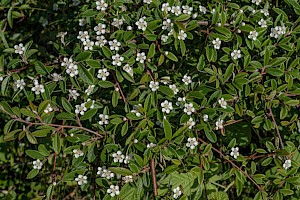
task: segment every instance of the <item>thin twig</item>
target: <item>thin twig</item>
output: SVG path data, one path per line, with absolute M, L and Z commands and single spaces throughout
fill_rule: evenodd
M 156 81 L 155 80 L 152 75 L 150 71 L 150 70 L 147 69 L 147 73 L 150 77 L 152 81 Z
M 271 106 L 269 109 L 271 117 L 275 126 L 275 129 L 279 139 L 282 149 L 284 149 L 285 148 L 280 134 L 278 127 L 273 114 Z
M 153 158 L 151 158 L 150 161 L 150 165 L 152 177 L 153 185 L 153 192 L 155 198 L 158 194 L 157 188 L 156 175 L 155 166 L 155 162 Z
M 252 177 L 246 172 L 242 170 L 241 169 L 241 168 L 237 166 L 234 162 L 229 159 L 220 151 L 214 147 L 212 146 L 211 148 L 226 160 L 234 167 L 237 169 L 247 177 L 250 181 L 254 183 L 257 188 L 261 191 L 263 191 L 262 187 L 258 185 Z M 207 145 L 209 144 L 200 138 L 198 138 L 199 141 L 206 145 Z
M 51 124 L 45 123 L 39 123 L 31 122 L 24 120 L 20 118 L 18 118 L 15 116 L 10 116 L 13 118 L 17 121 L 30 125 L 30 126 L 35 125 L 45 125 L 55 127 L 57 127 L 71 129 L 78 129 L 86 131 L 94 134 L 100 137 L 100 138 L 104 138 L 102 137 L 104 136 L 95 131 L 88 129 L 84 127 L 68 125 Z
M 113 73 L 113 77 L 115 81 L 115 84 L 119 90 L 120 93 L 123 100 L 125 104 L 127 104 L 127 100 L 124 94 L 118 81 L 114 74 Z M 131 119 L 129 119 L 129 121 L 132 128 L 133 126 L 133 124 Z

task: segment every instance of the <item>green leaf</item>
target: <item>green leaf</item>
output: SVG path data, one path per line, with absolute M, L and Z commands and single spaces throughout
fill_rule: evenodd
M 115 87 L 114 86 L 114 84 L 112 82 L 108 81 L 99 81 L 99 83 L 98 83 L 100 87 L 105 88 Z
M 174 94 L 173 90 L 166 86 L 160 86 L 159 89 L 159 91 L 166 95 L 170 97 L 173 97 L 174 95 Z
M 90 17 L 94 16 L 98 14 L 98 11 L 91 9 L 85 11 L 80 15 L 83 17 Z
M 94 82 L 94 78 L 91 74 L 85 67 L 80 66 L 78 67 L 79 73 L 79 77 L 85 82 L 89 84 L 93 84 Z
M 163 121 L 163 125 L 165 134 L 165 136 L 169 141 L 172 137 L 172 130 L 171 125 L 168 120 L 164 119 Z
M 119 175 L 123 175 L 124 176 L 128 175 L 132 175 L 132 172 L 129 170 L 125 168 L 119 167 L 111 167 L 107 169 Z
M 101 66 L 100 62 L 96 60 L 89 59 L 85 61 L 87 65 L 88 65 L 93 68 L 101 68 Z
M 147 40 L 152 41 L 156 41 L 157 37 L 155 34 L 146 34 L 145 37 Z
M 85 121 L 83 120 L 92 119 L 93 116 L 97 113 L 98 109 L 91 109 L 87 111 L 87 113 L 86 111 L 84 115 L 80 117 L 80 120 Z
M 28 132 L 26 132 L 26 136 L 28 140 L 31 144 L 37 144 L 37 141 L 35 137 L 33 136 Z
M 27 179 L 32 179 L 33 178 L 38 174 L 39 170 L 37 169 L 32 169 L 27 175 Z
M 47 75 L 48 72 L 47 71 L 43 63 L 39 61 L 38 61 L 33 65 L 35 65 L 35 69 L 37 73 L 43 75 L 43 76 Z
M 155 54 L 155 45 L 153 42 L 150 46 L 147 56 L 148 59 L 153 57 Z
M 299 105 L 299 100 L 289 100 L 285 102 L 285 104 L 291 106 L 295 106 Z
M 13 19 L 12 12 L 14 7 L 12 6 L 11 6 L 7 14 L 7 17 L 8 23 L 11 29 L 13 28 Z
M 2 82 L 1 87 L 1 92 L 3 96 L 6 96 L 6 91 L 7 91 L 10 78 L 10 76 L 7 76 L 7 78 L 6 76 Z
M 61 146 L 59 133 L 57 131 L 52 139 L 53 147 L 53 148 L 57 155 L 58 154 L 59 154 L 61 150 Z
M 171 60 L 175 62 L 178 62 L 178 60 L 176 56 L 171 52 L 165 52 L 165 56 Z
M 26 150 L 25 153 L 29 156 L 34 159 L 40 159 L 41 160 L 45 158 L 45 155 L 44 155 L 38 151 L 34 150 Z
M 205 133 L 205 134 L 208 140 L 214 143 L 217 141 L 217 137 L 215 133 L 214 132 L 209 130 L 206 128 L 204 129 Z
M 50 154 L 50 153 L 47 149 L 44 144 L 40 144 L 38 147 L 38 149 L 39 153 L 45 156 L 49 156 Z
M 20 59 L 14 59 L 10 60 L 10 61 L 7 66 L 7 68 L 9 68 L 14 65 L 20 62 L 22 62 L 22 60 Z
M 180 16 L 176 18 L 176 21 L 185 21 L 189 19 L 190 17 L 190 15 L 188 14 L 181 14 Z
M 284 196 L 288 196 L 294 194 L 294 191 L 289 189 L 280 189 L 280 191 L 279 189 L 280 193 L 284 195 Z
M 118 91 L 114 90 L 113 92 L 112 99 L 112 103 L 113 107 L 116 107 L 118 103 L 118 98 L 119 100 L 120 95 Z
M 61 100 L 63 108 L 69 113 L 72 113 L 72 108 L 73 110 L 72 106 L 68 100 L 64 97 L 62 97 Z
M 78 62 L 84 61 L 89 59 L 91 57 L 92 53 L 88 51 L 85 51 L 80 53 L 76 56 L 75 60 Z
M 113 54 L 112 53 L 110 49 L 104 46 L 102 47 L 100 48 L 102 48 L 102 52 L 103 52 L 106 58 L 111 59 Z
M 284 73 L 284 71 L 280 68 L 278 68 L 268 67 L 266 70 L 267 73 L 273 76 L 275 76 L 279 77 L 283 75 Z
M 128 130 L 128 121 L 127 121 L 123 124 L 122 128 L 121 133 L 122 136 L 126 135 L 126 134 Z

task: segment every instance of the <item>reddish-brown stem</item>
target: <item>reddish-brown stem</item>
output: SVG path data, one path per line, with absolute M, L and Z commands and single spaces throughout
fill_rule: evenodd
M 30 125 L 30 126 L 35 125 L 45 125 L 55 127 L 71 129 L 77 129 L 89 132 L 90 133 L 92 133 L 96 135 L 101 138 L 103 138 L 103 135 L 102 135 L 95 131 L 88 129 L 84 127 L 68 125 L 51 124 L 41 122 L 41 123 L 30 122 L 17 117 L 13 115 L 14 116 L 10 116 L 13 118 L 17 121 L 21 122 L 22 123 Z
M 225 156 L 221 151 L 212 146 L 212 150 L 216 152 L 234 167 L 237 169 L 247 177 L 250 181 L 254 183 L 255 186 L 261 191 L 263 191 L 262 187 L 258 185 L 255 181 L 248 173 L 244 171 L 232 161 Z M 206 145 L 207 145 L 209 144 L 202 139 L 200 138 L 197 139 L 202 143 Z
M 153 158 L 151 158 L 150 161 L 150 165 L 152 178 L 153 186 L 153 192 L 155 198 L 158 194 L 157 188 L 156 175 L 155 166 L 155 162 Z
M 155 81 L 149 69 L 148 71 L 147 69 L 147 73 L 150 77 L 152 81 Z
M 272 110 L 271 106 L 269 109 L 271 117 L 275 127 L 276 132 L 280 142 L 282 149 L 284 149 L 284 145 L 279 131 L 277 124 L 272 111 Z

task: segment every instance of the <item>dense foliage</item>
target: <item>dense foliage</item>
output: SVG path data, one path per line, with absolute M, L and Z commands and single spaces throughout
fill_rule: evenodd
M 300 5 L 297 0 L 206 0 L 200 1 L 112 0 L 1 0 L 0 7 L 0 111 L 0 199 L 115 199 L 128 200 L 151 199 L 207 199 L 211 200 L 246 199 L 300 199 L 300 174 L 299 131 L 300 61 L 299 57 L 300 41 Z

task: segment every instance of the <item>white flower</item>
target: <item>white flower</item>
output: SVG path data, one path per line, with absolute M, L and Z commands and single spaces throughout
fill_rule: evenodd
M 199 11 L 203 13 L 204 14 L 206 14 L 207 10 L 204 6 L 199 5 Z
M 192 117 L 191 119 L 190 117 L 189 122 L 188 120 L 186 124 L 189 125 L 189 129 L 192 129 L 193 125 L 194 127 L 196 123 L 195 122 Z
M 46 113 L 52 112 L 53 110 L 53 109 L 49 103 L 44 111 Z
M 169 85 L 169 88 L 172 89 L 175 95 L 179 92 L 179 90 L 175 84 L 171 85 Z
M 156 147 L 156 144 L 155 144 L 151 142 L 150 144 L 147 144 L 147 148 L 152 148 Z
M 178 40 L 186 40 L 184 39 L 188 36 L 187 35 L 183 30 L 180 30 L 179 34 L 178 32 Z
M 221 40 L 219 38 L 215 38 L 217 39 L 213 40 L 213 42 L 212 42 L 214 46 L 215 49 L 220 49 L 221 44 Z
M 173 111 L 172 102 L 168 102 L 166 99 L 165 101 L 161 103 L 162 111 L 164 113 L 169 114 L 172 109 Z
M 110 50 L 114 50 L 117 51 L 121 48 L 119 48 L 121 45 L 120 41 L 119 43 L 115 38 L 113 41 L 109 41 L 110 49 Z
M 76 181 L 78 182 L 78 185 L 82 185 L 87 183 L 87 176 L 82 175 L 78 175 L 77 179 L 76 177 L 75 180 Z
M 133 177 L 131 175 L 127 175 L 129 176 L 126 176 L 122 178 L 125 183 L 133 182 Z
M 174 199 L 175 199 L 179 198 L 182 194 L 182 192 L 179 187 L 177 187 L 173 189 L 174 194 L 173 195 Z
M 134 139 L 134 142 L 135 144 L 138 143 L 138 139 Z
M 285 163 L 283 165 L 284 168 L 287 169 L 291 167 L 291 160 L 285 160 Z
M 93 42 L 95 41 L 91 41 L 88 39 L 84 41 L 83 40 L 84 50 L 93 50 L 93 47 L 95 43 Z
M 23 43 L 18 44 L 20 45 L 15 45 L 14 48 L 15 48 L 15 52 L 16 54 L 20 54 L 20 55 L 24 54 L 25 50 L 25 46 L 24 48 Z
M 110 194 L 111 198 L 112 197 L 116 196 L 120 194 L 119 187 L 120 186 L 115 185 L 117 186 L 114 185 L 110 185 L 110 187 L 111 188 L 107 189 L 107 193 Z
M 269 11 L 266 9 L 262 9 L 259 11 L 265 15 L 265 16 L 269 16 Z
M 94 32 L 95 30 L 97 35 L 105 34 L 106 30 L 106 25 L 101 23 L 98 24 L 98 25 L 94 27 Z
M 278 37 L 285 34 L 286 32 L 286 27 L 282 26 L 276 26 L 275 28 L 271 28 L 271 31 L 270 36 L 275 38 L 279 38 Z
M 36 161 L 33 161 L 33 168 L 36 169 L 40 170 L 42 168 L 43 164 L 38 158 Z
M 182 80 L 184 83 L 186 85 L 190 84 L 192 81 L 190 76 L 184 75 L 184 76 Z
M 131 76 L 133 76 L 133 69 L 130 65 L 129 67 L 129 64 L 125 64 L 127 65 L 123 66 L 123 70 L 129 74 Z
M 85 19 L 79 19 L 79 26 L 84 26 L 86 23 Z
M 149 86 L 153 92 L 159 89 L 159 82 L 153 81 L 151 81 L 149 85 Z
M 234 157 L 236 160 L 239 155 L 239 147 L 234 148 L 233 146 L 231 153 L 229 154 Z
M 257 23 L 262 27 L 267 27 L 267 23 L 264 19 L 259 19 L 261 20 Z
M 177 106 L 181 106 L 181 102 L 185 102 L 186 100 L 186 98 L 184 97 L 178 97 L 176 104 Z
M 127 26 L 127 30 L 130 31 L 132 30 L 132 26 Z
M 85 103 L 81 103 L 83 104 L 77 105 L 75 107 L 75 113 L 77 114 L 84 115 L 85 111 L 87 111 L 87 108 L 85 107 Z
M 192 138 L 188 138 L 188 142 L 186 143 L 186 147 L 193 149 L 195 149 L 196 146 L 198 146 L 198 143 L 196 138 L 194 137 Z
M 20 89 L 20 90 L 24 89 L 24 88 L 26 85 L 25 81 L 22 79 L 18 79 L 20 80 L 16 80 L 14 83 L 14 88 L 15 90 Z
M 182 11 L 181 12 L 181 7 L 179 6 L 172 6 L 171 11 L 173 13 L 177 16 L 179 16 L 180 15 Z
M 143 106 L 140 104 L 136 105 L 134 105 L 133 108 L 134 109 L 130 111 L 134 113 L 135 113 L 136 116 L 139 117 L 141 116 L 141 113 L 139 111 L 139 107 Z
M 226 109 L 227 107 L 227 102 L 223 99 L 225 98 L 222 98 L 218 100 L 218 102 L 222 108 Z
M 152 0 L 144 0 L 142 1 L 146 4 L 151 4 Z
M 209 117 L 207 114 L 204 114 L 203 117 L 203 121 L 207 122 Z
M 62 61 L 61 66 L 67 66 L 67 67 L 71 64 L 73 64 L 73 59 L 71 58 L 68 59 L 66 56 L 63 60 L 63 63 Z
M 197 12 L 193 14 L 192 17 L 193 19 L 197 18 L 198 14 Z
M 106 80 L 109 75 L 110 74 L 106 68 L 102 69 L 99 69 L 98 72 L 97 77 L 103 80 L 104 82 Z
M 254 40 L 254 41 L 257 40 L 258 32 L 256 31 L 250 31 L 249 36 L 248 34 L 248 38 Z
M 193 7 L 189 7 L 188 5 L 184 5 L 183 7 L 182 5 L 183 12 L 184 14 L 188 14 L 191 15 L 192 10 L 193 12 Z
M 75 159 L 76 158 L 78 158 L 84 155 L 84 153 L 79 149 L 74 149 L 73 151 Z
M 212 9 L 211 13 L 214 14 L 215 13 L 215 9 Z
M 37 95 L 41 93 L 44 93 L 45 91 L 44 87 L 41 83 L 40 85 L 36 79 L 34 82 L 34 87 L 31 89 L 34 93 L 35 91 L 36 96 Z
M 252 3 L 256 3 L 254 4 L 258 5 L 263 1 L 261 0 L 252 0 Z
M 171 11 L 171 6 L 170 8 L 169 3 L 163 3 L 162 6 L 161 11 L 164 12 L 169 13 L 167 12 Z
M 53 11 L 57 11 L 58 9 L 58 4 L 54 3 L 53 6 Z
M 95 85 L 89 85 L 87 89 L 85 91 L 86 94 L 89 95 L 92 93 L 95 87 Z
M 164 30 L 168 29 L 166 30 L 171 30 L 171 29 L 173 25 L 173 22 L 172 24 L 171 19 L 167 19 L 163 21 L 163 24 L 162 29 Z
M 146 61 L 146 56 L 144 52 L 140 52 L 142 53 L 137 53 L 136 61 L 142 63 L 144 63 L 145 59 Z
M 97 36 L 96 39 L 97 41 L 95 43 L 96 46 L 100 46 L 101 47 L 105 45 L 106 43 L 107 45 L 107 41 L 103 35 L 99 36 Z
M 60 74 L 54 73 L 50 75 L 53 81 L 57 82 L 62 80 L 62 76 Z
M 136 23 L 135 23 L 138 28 L 139 29 L 145 31 L 147 27 L 147 22 L 145 21 L 145 17 L 140 18 Z
M 78 76 L 78 66 L 75 64 L 72 63 L 67 67 L 66 72 L 68 74 L 72 77 L 76 76 L 77 74 Z
M 76 91 L 78 90 L 73 90 L 69 89 L 68 92 L 69 92 L 69 96 L 75 100 L 77 100 L 77 97 L 80 96 L 78 92 Z
M 20 55 L 24 54 L 25 50 L 25 46 L 24 48 L 23 43 L 18 44 L 20 45 L 14 45 L 15 52 L 16 54 L 20 54 Z
M 128 164 L 132 158 L 132 156 L 130 155 L 126 155 L 124 161 L 125 164 Z
M 235 50 L 231 53 L 231 56 L 234 60 L 238 60 L 236 59 L 241 58 L 241 50 Z
M 123 57 L 118 54 L 112 56 L 113 61 L 112 64 L 114 65 L 121 66 L 122 62 L 123 60 L 124 62 L 124 57 Z
M 89 40 L 90 37 L 88 31 L 79 31 L 79 36 L 78 34 L 77 39 L 80 39 L 83 43 L 85 40 Z
M 107 169 L 106 170 L 106 166 L 101 167 L 103 168 L 99 167 L 98 166 L 98 171 L 97 173 L 99 176 L 100 174 L 102 178 L 105 178 L 109 180 L 113 178 L 115 175 L 114 173 Z
M 223 129 L 223 120 L 219 119 L 216 121 L 216 130 Z
M 98 123 L 101 125 L 107 125 L 109 123 L 108 118 L 109 120 L 109 116 L 104 114 L 100 114 L 99 116 L 100 120 Z
M 80 0 L 71 0 L 73 1 L 72 5 L 74 6 L 78 6 L 80 4 Z
M 185 106 L 184 111 L 187 115 L 191 115 L 194 111 L 195 113 L 195 108 L 194 108 L 192 103 L 185 103 L 184 107 Z
M 116 27 L 119 28 L 123 25 L 124 21 L 123 17 L 122 19 L 120 19 L 114 18 L 112 23 L 111 24 Z
M 161 37 L 161 39 L 163 42 L 167 42 L 168 38 L 168 36 L 163 34 Z
M 104 0 L 99 0 L 101 1 L 97 1 L 96 4 L 96 9 L 98 10 L 105 11 L 107 8 L 108 6 L 107 2 L 106 4 Z
M 113 159 L 114 157 L 114 162 L 117 163 L 115 162 L 123 163 L 125 157 L 122 153 L 121 151 L 117 151 L 117 152 L 112 154 Z
M 172 29 L 171 29 L 168 34 L 168 36 L 172 36 L 174 34 L 174 30 Z
M 42 16 L 41 18 L 40 16 L 39 23 L 41 23 L 43 27 L 47 26 L 48 24 L 48 20 Z

